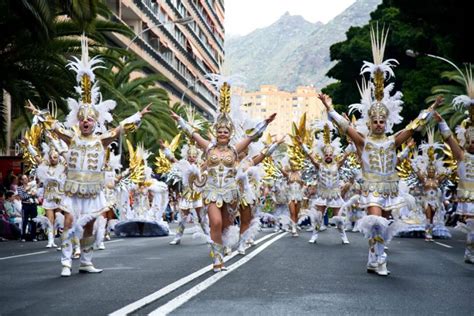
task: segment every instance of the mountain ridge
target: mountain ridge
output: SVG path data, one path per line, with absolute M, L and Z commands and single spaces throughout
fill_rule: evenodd
M 370 13 L 380 4 L 382 0 L 358 0 L 326 24 L 320 22 L 312 23 L 305 20 L 301 15 L 292 15 L 286 12 L 276 21 L 267 27 L 258 29 L 244 36 L 234 37 L 227 40 L 225 44 L 226 58 L 224 65 L 224 72 L 228 74 L 238 74 L 244 76 L 247 80 L 247 90 L 257 90 L 261 84 L 276 84 L 280 89 L 293 90 L 300 85 L 314 85 L 320 89 L 332 81 L 324 75 L 335 63 L 330 61 L 329 48 L 332 44 L 345 40 L 345 32 L 352 26 L 360 26 L 366 24 L 370 18 Z

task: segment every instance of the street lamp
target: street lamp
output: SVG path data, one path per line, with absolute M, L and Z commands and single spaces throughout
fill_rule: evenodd
M 169 24 L 173 24 L 186 25 L 192 22 L 193 22 L 194 18 L 191 16 L 186 16 L 186 17 L 172 21 L 161 23 L 154 25 L 143 30 L 134 37 L 127 45 L 125 49 L 126 50 L 128 50 L 133 42 L 144 33 L 149 30 L 155 28 Z

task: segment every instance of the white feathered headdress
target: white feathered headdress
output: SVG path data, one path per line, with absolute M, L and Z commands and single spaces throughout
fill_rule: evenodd
M 368 130 L 368 124 L 371 118 L 380 117 L 385 118 L 386 124 L 386 132 L 389 133 L 393 132 L 393 126 L 402 122 L 402 118 L 400 114 L 403 102 L 401 92 L 392 93 L 394 86 L 393 82 L 385 87 L 385 80 L 394 77 L 393 67 L 398 64 L 398 60 L 392 59 L 384 60 L 384 54 L 388 33 L 383 28 L 380 35 L 377 25 L 376 29 L 372 28 L 370 34 L 373 58 L 373 62 L 364 61 L 363 65 L 361 69 L 361 74 L 369 73 L 372 82 L 363 80 L 361 86 L 358 85 L 361 96 L 361 102 L 359 103 L 350 105 L 350 112 L 356 111 L 360 112 L 361 116 L 360 120 L 355 124 L 363 132 Z
M 315 151 L 319 157 L 324 157 L 324 152 L 326 148 L 331 148 L 334 157 L 338 155 L 342 152 L 340 137 L 333 137 L 336 130 L 335 126 L 331 122 L 327 120 L 320 120 L 313 123 L 312 128 L 317 131 L 320 131 L 317 136 L 315 141 L 315 145 L 312 150 Z
M 81 59 L 74 57 L 72 61 L 68 64 L 68 68 L 76 72 L 76 78 L 78 85 L 74 88 L 81 96 L 79 100 L 75 100 L 69 97 L 67 101 L 70 113 L 67 115 L 65 125 L 71 128 L 78 124 L 79 120 L 84 118 L 91 117 L 97 122 L 95 132 L 105 132 L 105 124 L 113 120 L 112 115 L 108 112 L 115 108 L 116 102 L 112 100 L 102 100 L 98 84 L 95 79 L 94 69 L 103 68 L 99 64 L 103 61 L 97 56 L 89 60 L 88 46 L 87 37 L 83 34 L 81 38 Z
M 438 142 L 434 142 L 434 132 L 432 128 L 427 128 L 427 135 L 428 141 L 420 145 L 421 155 L 416 155 L 412 160 L 412 164 L 415 170 L 423 172 L 427 172 L 429 168 L 433 168 L 437 174 L 447 173 L 447 168 L 444 167 L 444 162 L 438 156 L 436 152 L 438 150 L 443 150 L 443 145 Z

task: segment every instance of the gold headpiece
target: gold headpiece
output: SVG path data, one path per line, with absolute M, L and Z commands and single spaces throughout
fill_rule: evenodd
M 223 128 L 228 129 L 231 136 L 234 131 L 234 126 L 230 117 L 230 107 L 231 109 L 230 102 L 231 100 L 230 85 L 225 81 L 220 90 L 219 109 L 219 113 L 215 122 L 214 127 L 216 133 L 218 129 Z
M 329 124 L 326 123 L 324 126 L 323 131 L 323 143 L 324 141 L 323 153 L 325 154 L 327 153 L 331 155 L 334 153 L 334 149 L 331 144 L 331 134 Z
M 384 89 L 385 75 L 383 69 L 380 67 L 376 67 L 372 73 L 372 77 L 374 86 L 374 96 L 376 101 L 371 105 L 368 111 L 370 119 L 372 120 L 375 118 L 382 118 L 386 119 L 389 113 L 388 108 L 382 102 L 384 95 Z M 372 27 L 370 32 L 371 42 L 374 64 L 379 65 L 383 64 L 384 54 L 385 47 L 388 34 L 388 29 L 385 33 L 383 28 L 379 37 L 378 26 L 375 31 Z
M 378 118 L 381 118 L 386 119 L 388 116 L 388 108 L 381 102 L 377 101 L 371 105 L 368 111 L 369 116 L 371 120 Z

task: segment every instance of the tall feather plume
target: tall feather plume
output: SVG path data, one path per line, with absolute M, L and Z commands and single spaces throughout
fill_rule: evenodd
M 324 142 L 327 146 L 328 145 L 331 143 L 331 137 L 330 128 L 328 124 L 326 124 L 325 123 L 323 132 Z
M 225 81 L 220 89 L 220 97 L 219 101 L 220 109 L 220 113 L 230 113 L 231 96 L 230 87 L 228 83 L 226 82 Z

